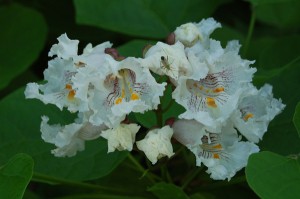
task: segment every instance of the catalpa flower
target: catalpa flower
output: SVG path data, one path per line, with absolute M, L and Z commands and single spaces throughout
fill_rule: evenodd
M 233 127 L 232 124 L 228 124 L 221 129 L 221 132 L 217 133 L 208 131 L 205 126 L 201 124 L 194 120 L 178 120 L 173 124 L 174 134 L 175 139 L 184 145 L 193 152 L 196 158 L 196 165 L 200 167 L 202 163 L 208 167 L 207 173 L 211 174 L 211 178 L 218 180 L 223 180 L 227 178 L 228 180 L 235 175 L 235 173 L 241 169 L 246 166 L 249 155 L 259 151 L 259 148 L 254 144 L 250 142 L 245 142 L 241 141 L 236 131 Z
M 184 47 L 180 42 L 175 43 L 174 45 L 170 45 L 160 42 L 157 43 L 157 44 L 153 46 L 148 49 L 144 56 L 146 58 L 140 60 L 143 67 L 147 67 L 155 73 L 159 74 L 160 75 L 166 75 L 176 80 L 177 80 L 180 75 L 192 74 L 192 69 L 187 58 L 185 54 Z
M 198 42 L 200 42 L 205 45 L 207 45 L 207 42 L 209 39 L 210 34 L 217 28 L 221 27 L 221 24 L 217 22 L 212 18 L 207 18 L 209 19 L 204 19 L 202 20 L 198 23 L 187 23 L 180 26 L 176 28 L 175 33 L 174 31 L 176 41 L 180 41 L 182 43 L 187 47 L 191 47 L 192 46 Z
M 48 62 L 48 68 L 44 72 L 44 78 L 47 83 L 40 85 L 36 83 L 29 83 L 26 88 L 25 93 L 26 98 L 36 98 L 40 100 L 46 104 L 50 103 L 55 105 L 59 108 L 67 107 L 69 111 L 73 112 L 80 111 L 87 111 L 88 107 L 86 103 L 82 103 L 82 100 L 76 97 L 77 90 L 73 87 L 73 83 L 72 78 L 77 73 L 78 69 L 87 65 L 92 65 L 101 63 L 103 58 L 104 53 L 104 49 L 112 46 L 108 41 L 93 48 L 92 48 L 91 44 L 87 45 L 82 55 L 77 55 L 79 40 L 70 40 L 65 33 L 58 38 L 59 43 L 53 45 L 49 52 L 49 56 L 58 56 L 52 60 Z
M 159 129 L 154 129 L 148 132 L 146 136 L 143 140 L 137 141 L 136 144 L 139 150 L 144 151 L 145 154 L 150 161 L 154 164 L 158 161 L 157 160 L 163 157 L 167 156 L 170 158 L 173 154 L 174 156 L 173 149 L 171 142 L 171 138 L 173 134 L 173 129 L 168 126 L 164 126 L 163 128 Z
M 196 74 L 190 77 L 181 77 L 178 82 L 178 84 L 172 95 L 173 98 L 186 109 L 186 112 L 180 115 L 179 117 L 185 119 L 194 119 L 203 124 L 212 127 L 219 128 L 223 122 L 227 120 L 238 105 L 239 98 L 243 90 L 252 80 L 252 76 L 256 69 L 248 66 L 254 62 L 242 59 L 238 54 L 240 45 L 235 41 L 229 42 L 224 50 L 219 42 L 211 40 L 209 49 L 198 48 L 199 42 L 187 51 L 196 51 L 193 53 L 197 56 L 199 64 L 205 63 L 208 69 L 208 73 L 203 79 L 203 74 L 198 75 Z
M 148 69 L 141 66 L 137 59 L 133 58 L 128 58 L 120 62 L 115 61 L 115 60 L 107 54 L 106 61 L 100 66 L 93 66 L 80 68 L 77 74 L 73 77 L 74 86 L 78 91 L 82 90 L 84 91 L 76 96 L 83 101 L 88 101 L 89 107 L 93 113 L 90 118 L 90 122 L 95 125 L 99 125 L 103 123 L 111 128 L 118 125 L 121 121 L 125 119 L 126 114 L 133 112 L 140 112 L 142 113 L 147 110 L 156 109 L 160 101 L 159 97 L 162 96 L 165 88 L 165 83 L 161 84 L 156 83 L 154 78 Z
M 268 125 L 271 120 L 284 109 L 285 105 L 281 103 L 281 99 L 278 100 L 273 98 L 272 89 L 271 85 L 265 84 L 259 91 L 255 87 L 251 87 L 248 89 L 246 89 L 241 98 L 238 107 L 235 111 L 231 117 L 231 119 L 234 125 L 239 131 L 243 135 L 250 141 L 255 142 L 253 143 L 258 143 L 259 141 L 267 130 Z
M 125 150 L 131 151 L 133 147 L 133 143 L 135 142 L 135 136 L 138 131 L 140 128 L 141 127 L 136 124 L 121 124 L 118 126 L 107 130 L 102 132 L 101 137 L 105 138 L 108 142 L 108 153 L 111 152 L 115 151 L 115 149 L 116 149 L 120 151 Z
M 76 155 L 77 151 L 83 151 L 85 147 L 85 140 L 92 140 L 98 138 L 103 130 L 105 130 L 107 127 L 103 125 L 99 126 L 95 126 L 88 122 L 84 122 L 79 118 L 80 122 L 76 123 L 77 122 L 64 126 L 58 124 L 52 125 L 48 124 L 49 119 L 46 115 L 42 117 L 41 127 L 42 137 L 44 141 L 50 143 L 54 144 L 57 148 L 52 150 L 51 153 L 58 157 L 66 157 L 64 156 L 71 157 Z

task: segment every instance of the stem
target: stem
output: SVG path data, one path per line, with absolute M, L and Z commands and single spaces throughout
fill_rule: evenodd
M 74 181 L 68 180 L 63 179 L 38 173 L 34 172 L 36 173 L 33 174 L 32 181 L 46 183 L 54 185 L 57 184 L 62 184 L 77 187 L 91 189 L 99 191 L 99 190 L 113 192 L 119 191 L 123 193 L 128 193 L 123 190 L 114 188 L 97 185 L 88 183 Z
M 163 117 L 163 113 L 162 109 L 161 104 L 159 104 L 156 112 L 157 121 L 157 125 L 160 127 L 162 127 L 162 126 L 163 120 L 162 122 Z
M 173 181 L 171 177 L 165 164 L 161 166 L 161 172 L 164 179 L 165 180 L 169 183 L 173 183 Z
M 152 177 L 150 172 L 149 174 L 147 169 L 146 171 L 137 160 L 136 162 L 136 160 L 129 152 L 128 157 L 131 161 L 137 168 L 139 170 L 144 174 L 141 176 L 141 178 L 145 176 L 148 178 L 151 183 L 155 184 L 155 181 Z
M 188 177 L 187 175 L 187 178 L 181 187 L 181 189 L 185 189 L 194 178 L 202 171 L 203 167 L 199 167 L 201 168 L 198 168 L 192 172 Z
M 255 7 L 252 7 L 252 11 L 251 16 L 249 27 L 246 39 L 244 48 L 243 53 L 243 55 L 245 58 L 249 47 L 250 41 L 251 40 L 254 29 L 255 22 L 256 18 Z

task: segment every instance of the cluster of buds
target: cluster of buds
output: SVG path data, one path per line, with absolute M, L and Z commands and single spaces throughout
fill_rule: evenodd
M 218 41 L 210 38 L 210 34 L 222 25 L 211 18 L 207 18 L 198 23 L 188 23 L 180 26 L 170 36 L 167 43 L 160 42 L 145 49 L 143 58 L 121 57 L 108 41 L 94 47 L 90 44 L 85 47 L 82 54 L 78 55 L 78 40 L 70 40 L 65 33 L 58 38 L 58 44 L 53 45 L 48 56 L 56 56 L 48 63 L 48 67 L 44 73 L 46 83 L 41 85 L 34 83 L 28 83 L 25 92 L 26 98 L 36 98 L 44 102 L 53 104 L 61 109 L 66 108 L 71 112 L 77 112 L 78 116 L 74 123 L 64 126 L 58 125 L 48 125 L 48 116 L 43 116 L 41 125 L 42 139 L 57 146 L 52 152 L 57 157 L 73 156 L 79 151 L 84 150 L 84 141 L 96 139 L 100 137 L 107 139 L 109 153 L 117 150 L 132 150 L 135 143 L 138 149 L 144 152 L 148 159 L 154 164 L 162 157 L 166 156 L 170 157 L 174 154 L 171 139 L 175 139 L 195 154 L 197 167 L 203 165 L 209 167 L 207 171 L 213 179 L 229 179 L 234 176 L 236 172 L 246 166 L 249 155 L 259 151 L 257 144 L 267 130 L 269 122 L 283 110 L 284 106 L 281 101 L 273 98 L 271 85 L 266 85 L 258 90 L 251 82 L 256 69 L 249 66 L 255 62 L 242 59 L 238 54 L 240 46 L 237 41 L 230 41 L 224 49 Z M 156 110 L 164 93 L 167 82 L 157 83 L 152 73 L 163 76 L 167 76 L 173 89 L 172 97 L 176 102 L 185 108 L 185 112 L 181 114 L 173 124 L 151 129 L 142 140 L 135 141 L 136 135 L 140 130 L 140 125 L 123 121 L 130 112 L 141 113 L 150 110 Z

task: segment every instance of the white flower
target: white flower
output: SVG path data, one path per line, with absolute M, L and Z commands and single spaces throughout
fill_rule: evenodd
M 94 126 L 87 122 L 78 123 L 74 123 L 64 126 L 58 124 L 54 125 L 49 125 L 48 123 L 49 119 L 46 115 L 42 117 L 41 127 L 42 137 L 44 141 L 50 143 L 54 144 L 57 148 L 51 151 L 51 153 L 58 157 L 66 157 L 64 156 L 71 157 L 76 155 L 77 151 L 82 151 L 85 147 L 85 140 L 90 140 L 95 139 L 99 137 L 102 130 L 106 129 L 105 125 L 99 126 Z
M 51 48 L 49 53 L 47 54 L 52 57 L 52 56 L 57 55 L 57 57 L 67 60 L 70 58 L 72 58 L 77 55 L 79 41 L 77 40 L 71 40 L 67 37 L 66 33 L 64 34 L 63 34 L 59 37 L 56 39 L 60 42 L 58 44 L 54 44 Z
M 89 106 L 93 113 L 89 121 L 95 125 L 99 125 L 103 123 L 110 127 L 113 127 L 119 124 L 129 112 L 140 112 L 142 113 L 147 110 L 156 109 L 160 101 L 159 97 L 162 96 L 166 83 L 158 84 L 147 68 L 143 68 L 137 60 L 133 58 L 128 58 L 120 62 L 117 62 L 111 58 L 107 60 L 101 67 L 85 67 L 78 70 L 78 74 L 75 75 L 73 79 L 74 83 L 74 89 L 87 91 L 85 94 L 78 94 L 77 97 L 84 101 L 88 101 Z
M 207 173 L 211 174 L 211 178 L 218 180 L 223 180 L 227 178 L 228 180 L 235 175 L 235 173 L 241 169 L 246 166 L 249 155 L 259 151 L 259 148 L 254 144 L 250 142 L 242 142 L 238 136 L 236 131 L 231 124 L 229 124 L 222 128 L 220 133 L 209 132 L 203 125 L 194 120 L 189 121 L 187 120 L 177 120 L 173 125 L 174 132 L 174 136 L 179 142 L 183 144 L 195 154 L 196 158 L 196 165 L 201 167 L 201 163 L 208 167 Z
M 242 134 L 250 141 L 257 143 L 262 138 L 264 134 L 267 130 L 269 122 L 278 114 L 284 109 L 285 105 L 282 104 L 281 99 L 278 100 L 273 98 L 272 89 L 271 85 L 266 84 L 258 91 L 254 86 L 246 90 L 240 100 L 238 107 L 235 111 L 231 117 L 231 119 L 241 134 Z
M 172 146 L 171 142 L 171 138 L 173 134 L 173 129 L 168 126 L 166 126 L 160 129 L 156 129 L 149 131 L 144 139 L 136 142 L 138 149 L 144 151 L 145 154 L 150 161 L 154 164 L 158 161 L 157 160 L 165 156 L 168 156 L 169 158 L 173 155 L 174 155 Z
M 248 66 L 254 62 L 244 60 L 238 55 L 239 47 L 238 43 L 234 41 L 228 43 L 227 47 L 224 50 L 219 42 L 211 40 L 209 49 L 198 48 L 198 43 L 188 50 L 190 51 L 194 51 L 195 56 L 198 60 L 199 64 L 205 63 L 208 69 L 208 73 L 204 79 L 202 74 L 199 75 L 195 74 L 189 77 L 182 77 L 179 79 L 177 87 L 173 93 L 172 96 L 176 101 L 178 103 L 185 107 L 186 111 L 178 117 L 185 119 L 194 119 L 201 123 L 210 127 L 215 127 L 216 130 L 229 118 L 231 113 L 237 108 L 239 98 L 242 91 L 252 80 L 252 76 L 256 69 Z
M 136 134 L 140 128 L 141 127 L 136 124 L 120 124 L 120 125 L 116 127 L 102 132 L 101 137 L 104 137 L 108 142 L 108 153 L 111 152 L 115 151 L 115 149 L 120 150 L 118 151 L 126 150 L 131 151 L 133 147 L 133 143 L 135 142 L 135 138 Z
M 182 42 L 185 46 L 190 47 L 194 45 L 197 41 L 204 43 L 208 40 L 211 33 L 217 28 L 221 27 L 221 24 L 217 22 L 212 18 L 207 18 L 209 19 L 204 19 L 202 20 L 198 23 L 190 23 L 184 24 L 176 28 L 175 33 L 174 31 L 175 36 L 175 40 L 178 41 Z
M 104 49 L 112 46 L 108 41 L 93 48 L 92 48 L 91 44 L 87 45 L 82 55 L 77 55 L 78 46 L 79 40 L 70 40 L 65 33 L 58 38 L 59 43 L 53 45 L 49 53 L 49 56 L 57 55 L 57 57 L 52 60 L 48 62 L 48 68 L 44 72 L 44 78 L 47 82 L 45 84 L 39 85 L 36 83 L 29 83 L 26 88 L 25 93 L 26 98 L 36 98 L 40 100 L 46 104 L 50 103 L 55 105 L 59 108 L 67 107 L 69 111 L 73 112 L 80 111 L 88 111 L 88 105 L 78 98 L 76 97 L 77 91 L 73 86 L 72 78 L 77 72 L 79 68 L 85 67 L 89 65 L 99 65 L 103 62 L 104 58 Z
M 148 49 L 148 50 L 145 55 L 145 59 L 141 59 L 141 65 L 150 69 L 155 73 L 159 74 L 160 75 L 166 75 L 176 80 L 177 80 L 180 75 L 192 74 L 192 69 L 185 55 L 184 46 L 179 42 L 175 43 L 174 45 L 170 45 L 160 42 L 157 43 L 157 44 Z

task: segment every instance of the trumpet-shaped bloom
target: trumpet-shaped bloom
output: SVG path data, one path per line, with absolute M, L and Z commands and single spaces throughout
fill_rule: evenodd
M 148 49 L 148 50 L 145 55 L 145 59 L 141 59 L 141 63 L 143 67 L 146 67 L 150 69 L 154 72 L 160 75 L 166 75 L 176 80 L 177 80 L 179 76 L 184 75 L 190 74 L 192 73 L 192 69 L 188 60 L 185 54 L 184 47 L 180 42 L 175 43 L 174 45 L 170 45 L 160 42 L 157 43 L 157 44 Z
M 238 108 L 233 114 L 231 118 L 235 126 L 239 131 L 242 134 L 250 141 L 257 143 L 262 138 L 264 134 L 267 130 L 268 125 L 271 120 L 284 109 L 285 105 L 283 105 L 280 99 L 278 100 L 273 98 L 272 89 L 271 85 L 265 84 L 259 91 L 254 87 L 247 89 L 241 98 L 239 103 Z
M 141 127 L 136 124 L 120 124 L 120 125 L 116 127 L 102 132 L 101 137 L 104 137 L 108 142 L 108 153 L 111 152 L 115 151 L 115 149 L 120 150 L 118 151 L 126 150 L 131 151 L 133 147 L 133 143 L 135 142 L 135 138 L 136 134 L 140 128 Z
M 41 126 L 42 137 L 44 141 L 50 143 L 54 144 L 57 148 L 51 151 L 51 153 L 58 157 L 66 157 L 64 156 L 71 157 L 76 155 L 77 151 L 82 151 L 85 147 L 85 140 L 90 140 L 95 139 L 99 137 L 102 130 L 107 128 L 103 125 L 99 126 L 95 126 L 87 122 L 78 123 L 74 123 L 64 126 L 58 124 L 54 125 L 48 125 L 49 118 L 47 116 L 43 116 Z
M 88 101 L 89 106 L 93 113 L 90 118 L 90 122 L 95 125 L 99 125 L 103 123 L 110 127 L 113 127 L 119 124 L 129 112 L 143 112 L 152 109 L 156 109 L 160 101 L 159 97 L 162 96 L 165 88 L 165 83 L 161 84 L 156 83 L 154 78 L 148 69 L 141 66 L 137 59 L 132 58 L 128 58 L 120 62 L 115 61 L 111 58 L 100 67 L 85 67 L 78 70 L 78 74 L 74 75 L 74 87 L 78 90 L 84 90 L 86 93 L 77 94 L 78 98 L 84 101 Z
M 59 43 L 53 45 L 49 52 L 49 56 L 58 56 L 52 60 L 48 62 L 48 68 L 44 72 L 44 79 L 47 80 L 45 84 L 40 85 L 36 83 L 29 83 L 26 88 L 25 93 L 26 98 L 36 98 L 42 101 L 46 104 L 50 103 L 55 105 L 59 108 L 67 107 L 69 111 L 75 112 L 78 111 L 87 111 L 88 107 L 86 103 L 83 103 L 80 99 L 76 97 L 77 90 L 74 88 L 72 79 L 75 75 L 79 68 L 85 67 L 91 65 L 101 64 L 104 54 L 104 49 L 111 46 L 110 42 L 106 42 L 97 46 L 93 48 L 90 44 L 84 49 L 84 53 L 81 55 L 77 55 L 78 46 L 79 40 L 70 40 L 65 33 L 58 38 Z
M 223 122 L 229 118 L 231 114 L 237 107 L 240 95 L 245 87 L 252 81 L 252 76 L 256 69 L 248 67 L 253 62 L 246 60 L 244 60 L 238 55 L 239 47 L 238 43 L 234 41 L 229 43 L 225 49 L 222 48 L 219 42 L 212 40 L 211 41 L 209 50 L 198 48 L 197 44 L 188 50 L 195 51 L 194 53 L 201 64 L 205 63 L 208 69 L 208 73 L 205 78 L 201 78 L 202 74 L 197 77 L 197 74 L 190 77 L 183 77 L 179 79 L 177 87 L 173 93 L 172 96 L 178 103 L 185 107 L 186 111 L 178 117 L 185 119 L 194 119 L 210 127 L 220 128 Z
M 184 24 L 176 28 L 175 33 L 174 31 L 176 41 L 180 41 L 182 43 L 187 47 L 191 47 L 192 46 L 198 42 L 201 42 L 202 44 L 206 43 L 209 39 L 210 34 L 217 28 L 221 27 L 221 24 L 217 22 L 212 18 L 207 18 L 209 19 L 204 19 L 202 20 L 198 23 L 190 23 Z
M 171 142 L 171 138 L 173 134 L 173 129 L 168 126 L 164 126 L 164 127 L 160 129 L 156 129 L 149 131 L 144 139 L 136 142 L 138 149 L 144 152 L 148 159 L 154 164 L 158 161 L 157 160 L 165 156 L 168 156 L 169 158 L 173 155 L 174 155 L 172 146 Z
M 230 123 L 222 128 L 220 133 L 216 133 L 208 131 L 206 127 L 194 120 L 179 120 L 174 123 L 173 127 L 174 131 L 174 136 L 178 141 L 184 145 L 193 152 L 196 157 L 196 165 L 201 167 L 201 163 L 208 167 L 207 173 L 211 174 L 211 178 L 218 180 L 223 180 L 227 178 L 228 180 L 235 175 L 235 173 L 241 169 L 246 166 L 249 155 L 259 151 L 259 148 L 254 144 L 250 142 L 245 142 L 241 141 L 236 131 Z

